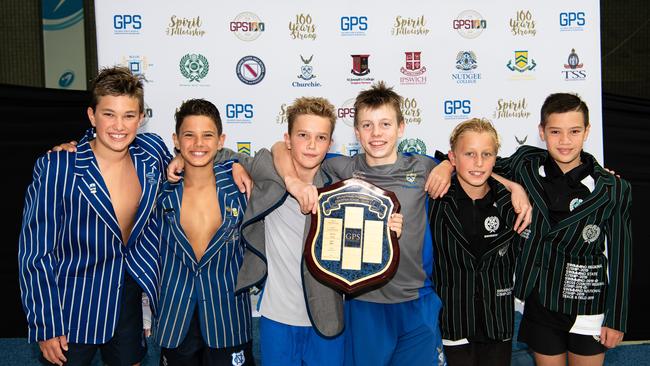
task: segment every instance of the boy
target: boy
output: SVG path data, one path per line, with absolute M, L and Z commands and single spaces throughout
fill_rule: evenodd
M 546 150 L 528 146 L 521 147 L 509 158 L 498 160 L 495 169 L 525 186 L 535 203 L 534 222 L 516 265 L 515 297 L 525 300 L 524 316 L 520 328 L 519 339 L 527 343 L 534 352 L 537 365 L 565 365 L 568 357 L 569 365 L 601 365 L 604 360 L 604 351 L 619 344 L 626 329 L 629 285 L 631 248 L 631 188 L 629 183 L 606 172 L 592 156 L 581 150 L 589 132 L 588 106 L 575 94 L 559 93 L 549 95 L 542 106 L 539 130 L 540 137 L 546 144 Z
M 475 118 L 464 122 L 455 127 L 450 138 L 449 158 L 457 173 L 453 178 L 448 193 L 442 198 L 430 201 L 429 219 L 437 260 L 434 269 L 434 280 L 436 291 L 442 299 L 441 326 L 445 355 L 449 365 L 509 365 L 511 358 L 514 306 L 514 299 L 512 294 L 515 254 L 521 242 L 520 236 L 510 229 L 516 215 L 510 203 L 510 195 L 505 187 L 491 176 L 499 146 L 499 140 L 495 129 L 489 121 Z
M 243 258 L 244 249 L 239 237 L 239 230 L 246 207 L 246 199 L 234 183 L 232 176 L 232 161 L 214 164 L 214 158 L 222 147 L 225 139 L 218 109 L 211 103 L 202 99 L 193 99 L 184 102 L 175 114 L 176 126 L 173 138 L 175 147 L 185 161 L 185 175 L 180 182 L 164 184 L 149 231 L 151 241 L 159 246 L 161 275 L 158 314 L 155 319 L 154 335 L 161 347 L 161 365 L 253 365 L 250 299 L 247 293 L 235 294 L 235 283 Z
M 29 328 L 29 342 L 38 341 L 44 363 L 63 365 L 88 365 L 99 348 L 106 364 L 138 364 L 147 352 L 143 337 L 141 299 L 143 289 L 151 299 L 156 299 L 157 262 L 155 252 L 139 241 L 144 225 L 152 210 L 159 186 L 160 177 L 171 158 L 159 136 L 151 134 L 135 135 L 143 115 L 143 82 L 126 68 L 116 67 L 102 70 L 94 81 L 91 105 L 87 111 L 92 127 L 81 140 L 76 153 L 56 152 L 42 156 L 35 164 L 33 181 L 27 189 L 19 246 L 19 260 L 21 296 Z

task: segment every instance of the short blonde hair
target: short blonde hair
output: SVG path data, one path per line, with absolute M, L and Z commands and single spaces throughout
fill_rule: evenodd
M 331 129 L 330 134 L 333 134 L 336 122 L 336 118 L 335 108 L 327 99 L 319 97 L 302 97 L 295 100 L 293 104 L 287 108 L 288 132 L 290 135 L 296 118 L 302 115 L 313 115 L 326 118 L 328 119 L 331 125 Z
M 496 152 L 498 152 L 500 147 L 500 142 L 499 137 L 496 130 L 490 121 L 484 118 L 473 118 L 462 122 L 455 127 L 451 134 L 450 139 L 450 147 L 452 151 L 453 151 L 458 141 L 462 135 L 466 132 L 486 133 L 490 134 L 493 138 L 495 144 Z

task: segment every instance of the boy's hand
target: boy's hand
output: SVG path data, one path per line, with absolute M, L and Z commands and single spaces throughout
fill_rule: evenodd
M 68 143 L 64 143 L 56 146 L 54 147 L 50 150 L 48 150 L 48 153 L 53 152 L 65 151 L 68 152 L 73 153 L 77 151 L 77 141 L 72 140 Z
M 614 329 L 606 327 L 601 327 L 600 341 L 605 347 L 610 348 L 614 348 L 619 345 L 623 338 L 624 333 Z
M 47 340 L 38 342 L 39 346 L 44 358 L 50 362 L 57 365 L 62 366 L 67 360 L 62 351 L 68 351 L 68 346 L 67 339 L 65 335 L 57 337 L 51 338 Z
M 425 185 L 425 189 L 433 199 L 440 198 L 446 194 L 450 186 L 451 180 L 451 176 L 454 170 L 454 168 L 449 161 L 445 160 L 436 166 L 430 173 L 428 177 Z
M 248 173 L 241 164 L 235 162 L 232 166 L 232 171 L 233 179 L 238 188 L 241 193 L 246 193 L 247 199 L 250 199 L 250 195 L 253 187 L 253 181 Z
M 403 221 L 403 215 L 399 213 L 392 213 L 388 221 L 388 225 L 390 230 L 395 232 L 398 239 L 401 237 Z
M 285 184 L 287 191 L 298 201 L 302 213 L 307 214 L 312 213 L 316 214 L 318 207 L 318 195 L 317 188 L 312 184 L 308 184 L 303 182 L 299 179 L 291 177 L 285 177 Z
M 180 155 L 176 155 L 173 159 L 169 164 L 167 168 L 167 180 L 173 183 L 178 182 L 181 178 L 180 174 L 184 168 L 184 159 Z
M 518 214 L 514 225 L 514 229 L 517 233 L 521 234 L 521 232 L 529 226 L 532 221 L 532 206 L 524 189 L 522 186 L 516 183 L 512 182 L 510 186 L 512 204 L 515 212 Z

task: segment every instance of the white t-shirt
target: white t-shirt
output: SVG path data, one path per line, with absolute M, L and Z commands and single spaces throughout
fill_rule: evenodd
M 269 319 L 285 324 L 295 326 L 311 326 L 307 311 L 302 284 L 301 271 L 303 248 L 303 239 L 306 216 L 301 213 L 298 202 L 292 197 L 288 196 L 284 203 L 265 217 L 265 244 L 268 269 L 268 274 L 261 302 L 260 314 Z

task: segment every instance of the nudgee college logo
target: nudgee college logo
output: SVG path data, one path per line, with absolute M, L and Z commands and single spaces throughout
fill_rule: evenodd
M 199 82 L 208 74 L 209 68 L 209 64 L 207 59 L 203 55 L 199 54 L 185 54 L 181 59 L 179 63 L 181 74 L 191 82 L 194 81 Z

